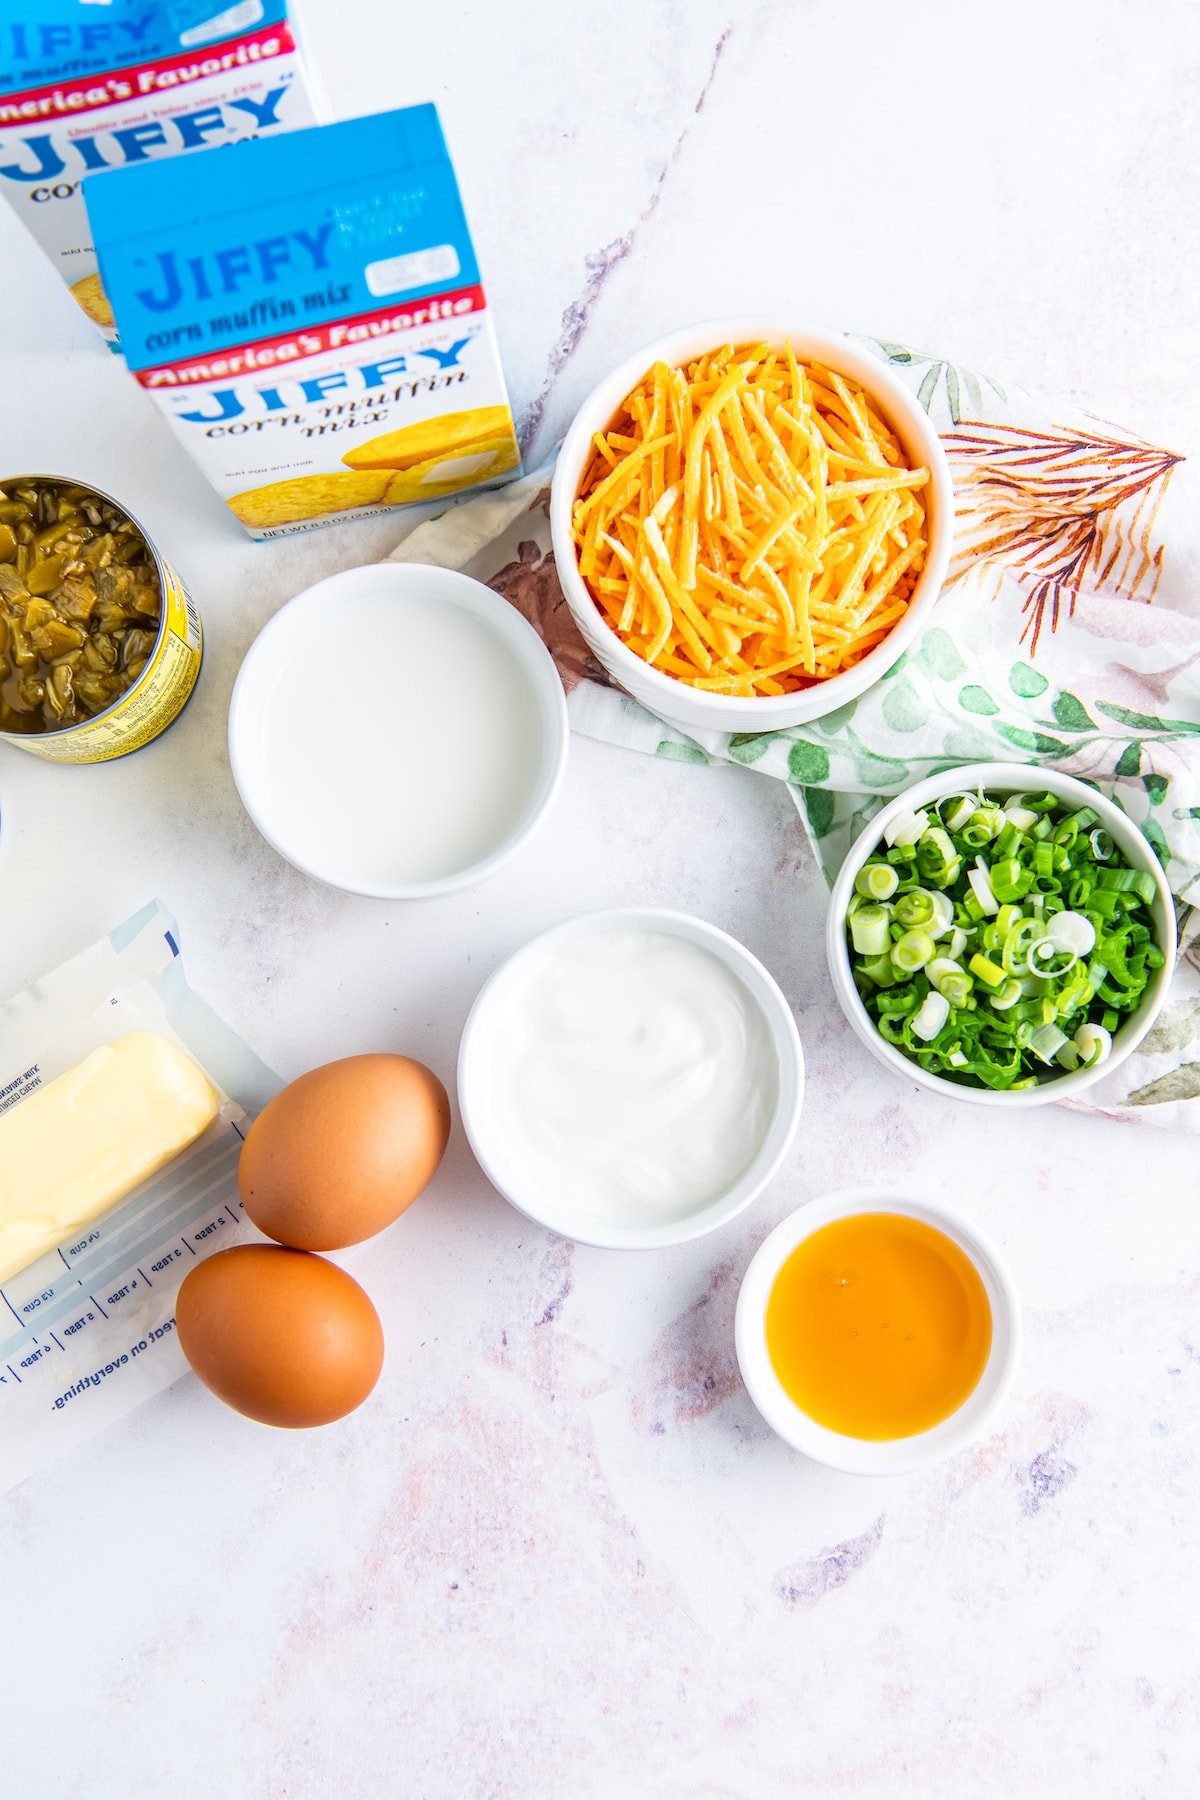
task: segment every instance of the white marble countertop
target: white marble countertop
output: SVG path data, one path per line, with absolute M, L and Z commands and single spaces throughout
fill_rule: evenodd
M 688 908 L 736 933 L 775 971 L 795 1006 L 810 1066 L 802 1133 L 779 1181 L 735 1226 L 681 1250 L 632 1257 L 572 1248 L 531 1227 L 486 1186 L 457 1131 L 437 1182 L 393 1232 L 345 1257 L 379 1303 L 389 1346 L 382 1382 L 360 1413 L 322 1434 L 273 1434 L 224 1410 L 190 1378 L 0 1502 L 4 1607 L 0 1640 L 1 1794 L 271 1800 L 750 1800 L 1188 1795 L 1200 1787 L 1195 1510 L 1200 1422 L 1198 1143 L 1048 1108 L 1012 1123 L 925 1095 L 879 1070 L 840 1021 L 817 948 L 824 894 L 785 793 L 748 770 L 685 768 L 576 739 L 562 802 L 535 846 L 485 889 L 428 905 L 388 906 L 329 894 L 281 863 L 242 815 L 224 758 L 224 715 L 240 655 L 273 608 L 312 578 L 383 552 L 396 528 L 377 518 L 263 546 L 249 545 L 140 393 L 98 348 L 46 265 L 5 214 L 0 467 L 68 468 L 130 500 L 193 587 L 209 631 L 205 673 L 189 712 L 158 744 L 122 764 L 59 771 L 0 747 L 0 992 L 12 991 L 160 894 L 178 917 L 191 981 L 283 1075 L 358 1049 L 403 1049 L 451 1078 L 458 1033 L 482 977 L 539 926 L 589 906 L 641 901 Z M 969 7 L 709 0 L 656 4 L 385 7 L 305 0 L 309 37 L 339 116 L 433 97 L 439 103 L 477 236 L 516 405 L 544 449 L 595 377 L 639 342 L 683 319 L 752 306 L 904 339 L 1034 383 L 1053 382 L 1176 449 L 1199 452 L 1197 17 L 1186 4 Z M 785 1211 L 824 1190 L 888 1175 L 962 1204 L 1005 1249 L 1026 1304 L 1026 1356 L 998 1435 L 931 1474 L 884 1483 L 809 1466 L 768 1434 L 739 1384 L 730 1332 L 736 1284 L 756 1243 Z

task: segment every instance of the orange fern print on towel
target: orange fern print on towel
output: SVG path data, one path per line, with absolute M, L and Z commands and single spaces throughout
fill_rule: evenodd
M 1173 470 L 1182 458 L 1141 441 L 1061 429 L 1042 432 L 1013 426 L 966 421 L 942 438 L 953 467 L 956 496 L 956 545 L 949 580 L 989 561 L 997 565 L 997 591 L 1005 572 L 1015 573 L 1027 589 L 1021 638 L 1034 654 L 1044 626 L 1055 631 L 1064 608 L 1070 617 L 1083 587 L 1107 589 L 1122 598 L 1148 603 L 1153 600 L 1161 569 L 1162 546 L 1151 548 L 1153 526 Z

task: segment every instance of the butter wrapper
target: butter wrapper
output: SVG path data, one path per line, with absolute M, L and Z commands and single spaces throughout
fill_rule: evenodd
M 117 337 L 111 304 L 101 281 L 83 196 L 83 178 L 90 173 L 227 145 L 308 125 L 324 113 L 296 37 L 286 0 L 149 0 L 22 0 L 21 6 L 0 8 L 0 190 L 61 273 L 73 297 L 115 350 Z
M 433 500 L 507 477 L 519 469 L 520 459 L 491 317 L 451 161 L 432 104 L 232 146 L 218 156 L 153 163 L 89 177 L 84 188 L 106 289 L 113 303 L 127 365 L 236 516 L 255 539 L 286 535 L 324 521 Z
M 168 1386 L 187 1370 L 175 1336 L 175 1296 L 186 1270 L 213 1251 L 258 1235 L 245 1218 L 237 1192 L 236 1166 L 247 1124 L 282 1083 L 188 986 L 179 952 L 177 926 L 157 901 L 106 937 L 0 1007 L 0 1116 L 104 1045 L 147 1030 L 172 1039 L 202 1068 L 222 1099 L 220 1115 L 197 1140 L 101 1218 L 0 1285 L 0 1492 L 7 1490 Z M 20 1171 L 0 1168 L 0 1199 L 19 1197 Z

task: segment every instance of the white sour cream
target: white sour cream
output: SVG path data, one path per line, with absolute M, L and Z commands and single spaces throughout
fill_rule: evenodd
M 639 930 L 570 937 L 547 945 L 539 956 L 513 969 L 480 1020 L 479 1064 L 488 1070 L 482 1094 L 489 1147 L 520 1189 L 554 1197 L 555 1209 L 605 1223 L 656 1224 L 676 1220 L 714 1200 L 744 1173 L 764 1141 L 778 1098 L 777 1062 L 770 1030 L 757 1001 L 714 953 L 666 932 Z

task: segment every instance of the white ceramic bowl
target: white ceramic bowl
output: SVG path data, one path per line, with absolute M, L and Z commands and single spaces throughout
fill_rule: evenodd
M 842 1010 L 857 1036 L 882 1063 L 917 1085 L 946 1096 L 988 1106 L 1015 1109 L 1071 1098 L 1113 1071 L 1136 1047 L 1150 1029 L 1165 999 L 1176 959 L 1176 924 L 1173 900 L 1161 865 L 1137 826 L 1112 802 L 1078 779 L 1047 768 L 999 762 L 959 766 L 908 787 L 871 819 L 848 853 L 833 888 L 827 921 L 826 950 L 833 985 Z M 900 812 L 919 809 L 949 795 L 979 790 L 1003 796 L 1021 792 L 1052 792 L 1073 808 L 1091 807 L 1130 865 L 1152 875 L 1157 889 L 1152 912 L 1165 963 L 1149 980 L 1138 1008 L 1114 1034 L 1111 1054 L 1096 1067 L 1062 1073 L 1032 1089 L 1004 1092 L 952 1082 L 927 1072 L 879 1035 L 854 985 L 844 922 L 857 874 L 881 844 L 886 827 Z
M 955 1454 L 987 1431 L 1010 1389 L 1020 1357 L 1022 1333 L 1019 1299 L 1007 1268 L 989 1241 L 959 1214 L 939 1204 L 906 1192 L 866 1188 L 836 1192 L 815 1200 L 788 1216 L 772 1231 L 752 1259 L 741 1284 L 735 1318 L 736 1353 L 745 1386 L 763 1418 L 782 1439 L 813 1460 L 853 1474 L 884 1475 L 911 1473 Z M 881 1441 L 853 1438 L 819 1425 L 790 1398 L 776 1374 L 767 1349 L 765 1320 L 768 1298 L 781 1267 L 798 1245 L 819 1229 L 842 1218 L 876 1211 L 913 1217 L 943 1232 L 965 1253 L 980 1275 L 992 1310 L 992 1342 L 985 1368 L 974 1390 L 955 1412 L 932 1429 L 904 1438 Z
M 717 927 L 684 914 L 652 908 L 627 908 L 581 915 L 540 933 L 494 972 L 478 995 L 463 1030 L 458 1063 L 458 1100 L 464 1129 L 476 1157 L 491 1183 L 523 1214 L 567 1239 L 604 1248 L 653 1249 L 688 1241 L 719 1228 L 751 1204 L 777 1172 L 795 1136 L 803 1097 L 804 1069 L 800 1039 L 790 1007 L 773 977 L 745 947 Z M 732 1186 L 686 1216 L 656 1225 L 605 1224 L 575 1215 L 559 1196 L 536 1191 L 524 1177 L 514 1157 L 489 1122 L 487 1059 L 481 1045 L 492 1009 L 504 1002 L 506 988 L 549 946 L 593 934 L 631 931 L 659 932 L 678 937 L 715 955 L 738 979 L 758 1007 L 768 1029 L 776 1060 L 777 1098 L 763 1141 L 748 1167 Z
M 230 707 L 228 741 L 233 776 L 246 810 L 264 838 L 293 865 L 330 886 L 370 897 L 397 899 L 429 898 L 475 885 L 500 869 L 532 835 L 555 799 L 565 768 L 569 731 L 563 687 L 549 653 L 533 628 L 510 603 L 464 573 L 428 565 L 386 562 L 335 574 L 297 595 L 271 619 L 251 645 L 235 683 Z M 510 716 L 524 721 L 534 709 L 536 743 L 521 763 L 519 791 L 504 796 L 509 820 L 497 838 L 479 826 L 480 854 L 469 853 L 462 865 L 422 878 L 387 868 L 387 850 L 365 849 L 370 826 L 352 839 L 339 829 L 337 845 L 296 818 L 295 793 L 273 747 L 267 712 L 282 684 L 291 681 L 307 693 L 318 648 L 333 647 L 329 689 L 313 714 L 313 741 L 320 751 L 321 772 L 386 807 L 386 782 L 397 773 L 391 757 L 397 718 L 382 718 L 382 755 L 371 751 L 355 707 L 361 685 L 352 677 L 373 648 L 353 631 L 362 606 L 428 599 L 480 622 L 503 650 L 498 667 L 516 670 Z M 453 668 L 429 670 L 428 681 L 437 701 L 431 734 L 417 747 L 409 746 L 402 773 L 419 783 L 434 760 L 448 756 L 463 703 L 454 693 Z M 480 819 L 488 820 L 488 796 L 481 791 L 474 799 Z M 336 684 L 339 668 L 351 678 L 343 691 Z
M 559 452 L 551 490 L 550 521 L 556 568 L 568 605 L 591 651 L 617 683 L 651 710 L 686 730 L 761 732 L 814 721 L 861 694 L 887 671 L 926 624 L 945 578 L 953 538 L 954 497 L 947 457 L 924 408 L 884 363 L 842 336 L 772 319 L 736 317 L 693 325 L 664 336 L 630 357 L 592 391 L 577 413 Z M 799 360 L 816 360 L 863 385 L 914 464 L 928 466 L 931 480 L 922 492 L 928 512 L 929 551 L 907 611 L 888 637 L 849 671 L 796 693 L 746 699 L 698 690 L 651 666 L 625 646 L 603 617 L 579 573 L 571 526 L 571 511 L 585 473 L 594 432 L 606 430 L 626 396 L 658 359 L 677 366 L 725 343 L 791 343 Z

